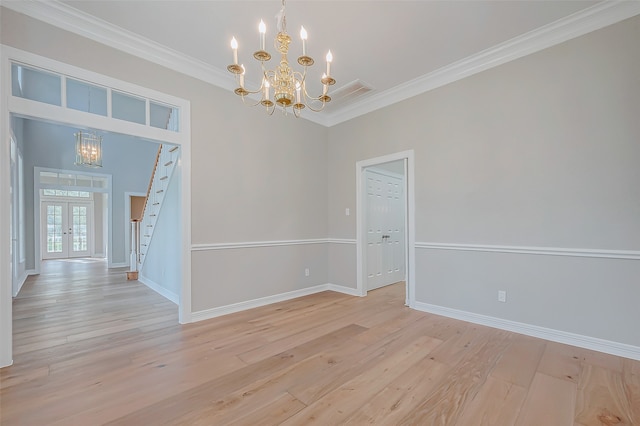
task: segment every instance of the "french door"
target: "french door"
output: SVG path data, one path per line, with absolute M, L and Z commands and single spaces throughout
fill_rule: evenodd
M 42 205 L 42 231 L 44 244 L 42 255 L 43 259 L 52 259 L 82 257 L 90 257 L 91 220 L 92 216 L 91 203 L 58 201 L 44 201 Z

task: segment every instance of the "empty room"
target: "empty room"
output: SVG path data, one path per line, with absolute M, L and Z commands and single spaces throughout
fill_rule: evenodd
M 640 73 L 640 1 L 328 1 L 324 0 L 156 1 L 1 0 L 0 13 L 0 424 L 4 425 L 367 425 L 640 425 Z

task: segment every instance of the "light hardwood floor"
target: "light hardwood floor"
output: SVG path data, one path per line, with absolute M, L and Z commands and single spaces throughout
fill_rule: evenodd
M 14 365 L 0 370 L 0 424 L 4 425 L 309 425 L 508 425 L 563 426 L 640 425 L 640 362 L 414 311 L 404 306 L 404 286 L 395 285 L 370 292 L 366 299 L 326 292 L 189 325 L 177 325 L 177 307 L 138 282 L 127 282 L 123 270 L 106 270 L 103 261 L 47 261 L 40 276 L 30 278 L 14 302 Z

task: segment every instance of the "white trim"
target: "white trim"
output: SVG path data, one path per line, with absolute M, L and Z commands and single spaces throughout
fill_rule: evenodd
M 108 266 L 109 269 L 122 268 L 127 267 L 130 265 L 126 262 L 123 262 L 119 263 L 109 263 Z
M 439 243 L 425 242 L 416 242 L 416 248 L 423 249 L 443 250 L 488 252 L 509 253 L 536 255 L 561 256 L 582 257 L 598 258 L 621 259 L 640 260 L 640 251 L 622 250 L 613 250 L 570 248 L 538 247 L 516 246 L 486 245 L 462 244 Z
M 337 292 L 357 297 L 362 297 L 362 296 L 359 291 L 355 288 L 347 287 L 339 285 L 328 283 L 330 284 L 326 284 L 326 290 L 331 291 Z
M 113 255 L 112 250 L 113 231 L 112 220 L 113 209 L 112 202 L 112 175 L 92 172 L 83 172 L 80 174 L 102 177 L 107 179 L 107 188 L 78 187 L 59 185 L 41 184 L 39 175 L 43 172 L 51 172 L 72 174 L 75 175 L 81 172 L 74 170 L 60 169 L 44 167 L 34 166 L 34 261 L 35 271 L 40 274 L 41 264 L 43 260 L 42 245 L 43 236 L 42 233 L 42 226 L 41 205 L 42 201 L 40 193 L 42 188 L 55 189 L 71 189 L 108 194 L 107 207 L 107 220 L 109 224 L 107 248 L 107 262 L 108 268 L 112 268 L 119 267 L 112 264 L 112 259 Z M 90 249 L 91 257 L 94 257 L 93 249 Z M 91 199 L 92 209 L 93 211 L 93 199 Z
M 588 33 L 631 17 L 640 14 L 640 1 L 602 1 L 590 7 L 458 61 L 415 79 L 382 92 L 371 95 L 361 101 L 336 109 L 332 113 L 314 114 L 303 114 L 304 119 L 329 127 L 453 82 Z M 179 52 L 57 1 L 35 2 L 14 1 L 3 3 L 3 6 L 31 17 L 167 68 L 190 76 L 230 91 L 235 89 L 234 81 L 227 72 Z
M 640 360 L 640 347 L 630 345 L 582 335 L 523 323 L 474 313 L 439 306 L 420 302 L 416 302 L 413 308 L 421 311 L 482 325 L 535 337 L 547 340 L 606 353 L 631 359 Z
M 33 2 L 22 1 L 18 2 L 3 2 L 3 6 L 36 19 L 135 56 L 223 88 L 232 91 L 235 83 L 228 73 L 201 61 L 117 26 L 58 1 L 45 1 Z
M 355 239 L 345 239 L 329 238 L 327 241 L 328 243 L 333 244 L 348 244 L 353 245 L 357 244 L 357 240 Z
M 539 51 L 640 14 L 640 1 L 601 1 L 593 6 L 494 46 L 385 91 L 371 95 L 361 101 L 336 110 L 326 117 L 325 126 L 330 127 L 357 117 L 440 87 Z
M 192 321 L 191 278 L 192 267 L 191 248 L 192 241 L 191 240 L 192 233 L 191 222 L 192 217 L 191 210 L 191 123 L 190 101 L 185 101 L 180 106 L 180 133 L 184 135 L 184 139 L 180 145 L 181 154 L 178 157 L 178 161 L 174 168 L 173 174 L 174 178 L 179 177 L 181 185 L 180 192 L 180 201 L 179 221 L 183 224 L 180 233 L 182 246 L 181 249 L 181 260 L 182 278 L 179 309 L 179 322 L 182 324 L 188 323 Z
M 284 240 L 270 241 L 248 242 L 224 243 L 213 243 L 193 244 L 190 250 L 195 251 L 223 250 L 234 249 L 262 247 L 288 246 L 299 245 L 324 244 L 330 242 L 326 239 L 304 239 L 300 240 Z
M 225 315 L 255 308 L 289 300 L 296 298 L 327 291 L 333 291 L 356 297 L 361 296 L 356 289 L 328 283 L 307 288 L 265 297 L 261 298 L 232 304 L 196 312 L 192 313 L 192 320 L 195 322 L 214 318 Z
M 11 87 L 11 79 L 6 77 L 11 74 L 11 67 L 9 61 L 0 61 L 0 115 L 0 240 L 0 277 L 0 368 L 13 364 L 12 355 L 12 284 L 13 278 L 11 263 L 10 244 L 5 243 L 11 240 L 11 193 L 10 158 L 11 122 L 7 102 Z
M 175 304 L 179 306 L 179 295 L 172 292 L 167 289 L 156 283 L 152 280 L 139 274 L 138 281 Z
M 29 275 L 35 275 L 35 272 L 31 273 L 32 270 L 27 270 L 29 271 L 24 271 L 24 272 L 21 277 L 18 278 L 18 282 L 17 289 L 13 291 L 13 297 L 16 297 L 19 293 Z
M 213 318 L 233 313 L 255 308 L 313 294 L 328 290 L 328 285 L 324 284 L 316 286 L 292 291 L 271 296 L 264 297 L 247 301 L 240 302 L 228 305 L 195 312 L 191 315 L 194 322 Z
M 364 230 L 365 218 L 364 206 L 365 202 L 363 190 L 365 169 L 368 167 L 399 160 L 404 160 L 405 166 L 404 190 L 406 205 L 405 237 L 406 263 L 405 267 L 406 275 L 406 304 L 411 307 L 415 299 L 415 162 L 413 149 L 370 159 L 358 161 L 356 165 L 356 243 L 357 291 L 360 296 L 366 295 L 367 291 L 365 287 L 365 266 L 364 252 L 366 245 L 366 235 Z
M 320 239 L 281 240 L 269 241 L 247 242 L 223 243 L 209 243 L 193 244 L 191 248 L 192 251 L 226 250 L 232 249 L 255 248 L 266 247 L 289 246 L 301 245 L 324 244 L 340 244 L 355 245 L 357 240 L 353 239 L 322 238 Z
M 48 58 L 8 46 L 0 45 L 1 70 L 0 77 L 0 129 L 5 129 L 0 136 L 0 241 L 10 241 L 9 213 L 6 209 L 9 204 L 10 177 L 8 173 L 8 132 L 11 114 L 22 114 L 26 116 L 36 116 L 43 113 L 43 118 L 74 125 L 90 125 L 95 128 L 138 136 L 180 146 L 182 152 L 177 166 L 180 167 L 181 195 L 180 227 L 181 253 L 179 261 L 182 266 L 181 288 L 179 314 L 179 323 L 186 323 L 191 321 L 191 152 L 190 101 L 86 70 Z M 162 103 L 175 106 L 180 109 L 180 121 L 179 132 L 159 129 L 62 108 L 11 96 L 11 61 L 15 61 L 107 87 L 144 97 Z M 11 270 L 6 245 L 0 244 L 0 368 L 12 364 L 12 327 L 11 288 L 4 283 L 11 283 Z M 33 7 L 48 6 L 44 3 L 28 3 Z M 128 263 L 108 265 L 110 267 L 127 267 Z M 109 209 L 111 213 L 113 197 L 109 197 Z M 108 222 L 113 223 L 111 215 Z M 109 242 L 109 250 L 113 246 Z

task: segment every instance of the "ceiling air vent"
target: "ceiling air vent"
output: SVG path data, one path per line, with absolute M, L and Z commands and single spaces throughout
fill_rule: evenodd
M 374 90 L 371 86 L 358 79 L 357 79 L 337 89 L 330 94 L 332 99 L 332 103 L 338 103 L 342 105 L 346 103 L 351 102 Z

